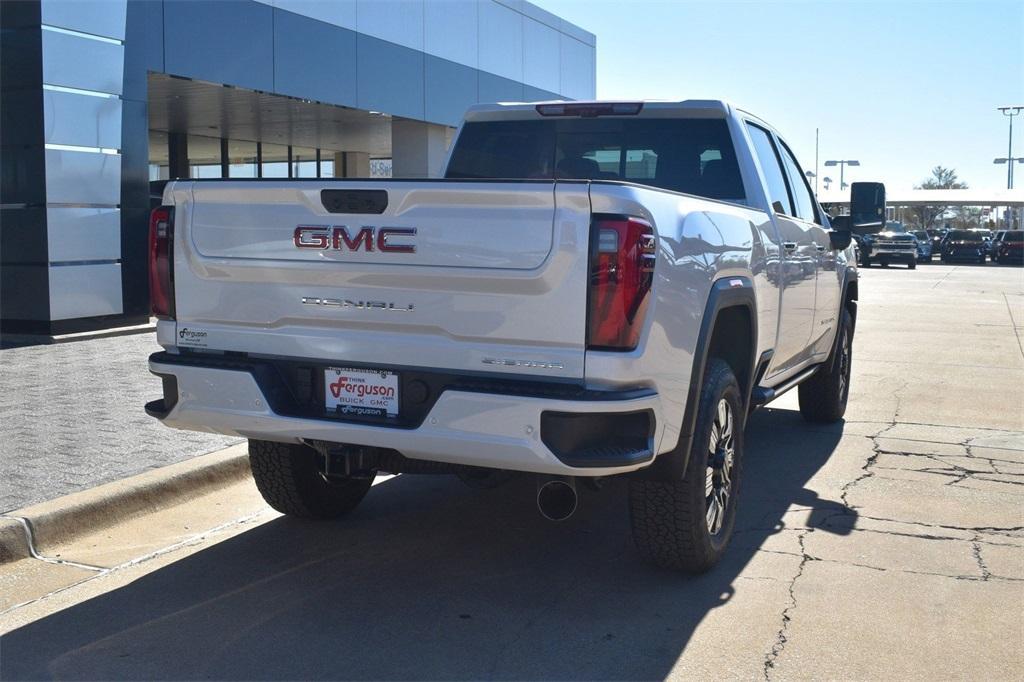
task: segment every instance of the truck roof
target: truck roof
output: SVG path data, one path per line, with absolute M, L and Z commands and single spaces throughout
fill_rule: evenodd
M 689 99 L 680 101 L 658 100 L 553 100 L 541 102 L 503 102 L 473 105 L 466 111 L 464 121 L 517 120 L 542 118 L 539 108 L 544 106 L 565 105 L 583 107 L 596 107 L 610 105 L 635 104 L 642 105 L 638 113 L 624 115 L 656 118 L 661 117 L 671 117 L 681 115 L 715 118 L 726 118 L 734 108 L 727 101 L 708 99 Z

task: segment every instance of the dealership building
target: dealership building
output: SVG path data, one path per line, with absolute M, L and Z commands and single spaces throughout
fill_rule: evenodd
M 593 98 L 595 94 L 595 36 L 523 0 L 32 0 L 0 3 L 0 167 L 0 332 L 53 335 L 135 324 L 148 321 L 147 233 L 151 194 L 163 179 L 188 178 L 432 177 L 438 175 L 453 132 L 466 108 L 479 102 Z

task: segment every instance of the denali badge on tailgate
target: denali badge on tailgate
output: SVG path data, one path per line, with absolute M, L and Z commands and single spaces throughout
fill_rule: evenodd
M 394 302 L 362 300 L 354 300 L 335 298 L 313 297 L 304 297 L 301 298 L 302 304 L 306 305 L 343 308 L 348 308 L 360 310 L 372 310 L 406 312 L 412 312 L 415 310 L 414 305 L 410 303 L 404 306 L 399 305 Z
M 416 228 L 376 227 L 364 226 L 353 236 L 347 226 L 322 226 L 300 225 L 294 230 L 293 241 L 296 248 L 311 249 L 349 251 L 353 252 L 361 250 L 368 252 L 378 251 L 385 253 L 415 253 L 416 247 L 410 242 L 417 232 Z M 405 243 L 393 243 L 397 239 L 402 239 Z

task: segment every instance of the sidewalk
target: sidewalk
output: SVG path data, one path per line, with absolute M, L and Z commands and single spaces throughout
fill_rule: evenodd
M 144 403 L 160 396 L 160 381 L 148 372 L 147 356 L 159 349 L 153 332 L 142 334 L 0 350 L 0 513 L 74 492 L 240 443 L 243 439 L 166 429 L 143 411 Z

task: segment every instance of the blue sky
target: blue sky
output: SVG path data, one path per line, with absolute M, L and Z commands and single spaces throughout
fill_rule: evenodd
M 597 35 L 597 97 L 602 98 L 726 98 L 768 120 L 789 140 L 806 171 L 814 168 L 815 128 L 820 128 L 820 159 L 856 158 L 863 166 L 849 171 L 846 179 L 880 180 L 893 188 L 908 188 L 926 178 L 934 165 L 953 167 L 972 188 L 1006 188 L 1006 166 L 993 166 L 992 159 L 1007 154 L 1007 121 L 995 108 L 1000 105 L 1024 104 L 1024 0 L 959 2 L 700 2 L 637 0 L 532 0 L 537 4 Z M 1015 118 L 1015 156 L 1024 156 L 1024 115 Z M 1017 164 L 1015 186 L 1024 188 L 1024 164 Z

